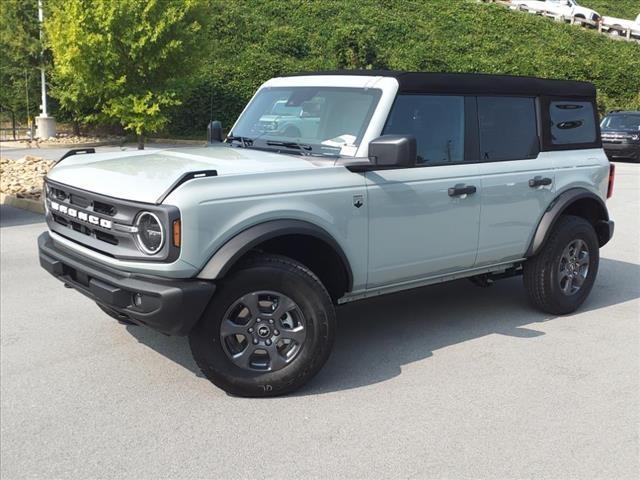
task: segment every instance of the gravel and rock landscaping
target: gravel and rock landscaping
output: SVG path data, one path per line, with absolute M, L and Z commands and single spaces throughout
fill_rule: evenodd
M 0 193 L 12 197 L 39 201 L 42 193 L 43 179 L 46 174 L 55 162 L 31 155 L 27 155 L 17 160 L 13 160 L 6 158 L 0 158 Z
M 125 140 L 124 137 L 116 136 L 79 136 L 61 133 L 53 137 L 39 139 L 39 144 L 54 145 L 72 145 L 95 144 L 112 144 L 116 145 L 121 143 Z

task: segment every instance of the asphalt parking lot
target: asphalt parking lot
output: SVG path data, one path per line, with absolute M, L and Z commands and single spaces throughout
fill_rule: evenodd
M 2 206 L 1 251 L 1 478 L 6 479 L 31 478 L 438 478 L 637 479 L 640 469 L 640 164 L 619 164 L 614 197 L 608 204 L 616 224 L 616 236 L 603 250 L 598 281 L 588 301 L 577 314 L 553 318 L 528 307 L 520 279 L 505 280 L 486 290 L 462 281 L 348 305 L 339 309 L 339 338 L 329 363 L 307 387 L 291 397 L 262 400 L 229 397 L 198 374 L 185 339 L 166 337 L 143 328 L 120 326 L 79 293 L 65 289 L 37 265 L 36 236 L 45 229 L 40 217 Z

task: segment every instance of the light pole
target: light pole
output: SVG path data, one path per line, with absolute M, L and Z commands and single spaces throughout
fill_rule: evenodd
M 42 100 L 41 107 L 42 113 L 36 118 L 37 134 L 37 138 L 44 139 L 55 136 L 56 132 L 56 125 L 54 117 L 48 117 L 47 107 L 46 84 L 44 58 L 44 46 L 41 52 L 41 67 L 40 71 L 41 83 L 41 90 Z M 42 0 L 38 0 L 39 37 L 41 42 L 43 41 L 43 21 L 44 17 L 43 12 L 43 5 Z

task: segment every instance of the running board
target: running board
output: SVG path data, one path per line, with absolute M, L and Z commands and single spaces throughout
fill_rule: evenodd
M 495 274 L 496 278 L 501 274 L 498 272 L 519 271 L 519 267 L 526 259 L 522 258 L 513 261 L 472 269 L 462 271 L 450 274 L 429 277 L 421 279 L 384 286 L 376 287 L 366 290 L 362 290 L 349 293 L 338 300 L 338 304 L 343 304 L 358 300 L 422 287 L 485 274 Z

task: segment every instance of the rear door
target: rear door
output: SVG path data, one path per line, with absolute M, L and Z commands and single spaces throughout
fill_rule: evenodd
M 478 166 L 482 187 L 482 197 L 477 266 L 487 265 L 520 258 L 524 255 L 542 215 L 555 196 L 555 178 L 553 156 L 550 152 L 540 153 L 540 141 L 538 116 L 539 104 L 537 99 L 530 97 L 503 97 L 481 96 L 477 98 L 478 106 L 479 151 L 480 160 Z
M 383 134 L 413 135 L 417 138 L 418 163 L 415 167 L 371 171 L 366 174 L 369 208 L 369 275 L 368 288 L 405 282 L 471 268 L 474 264 L 477 250 L 481 186 L 474 154 L 477 150 L 475 97 L 435 95 L 398 95 Z

